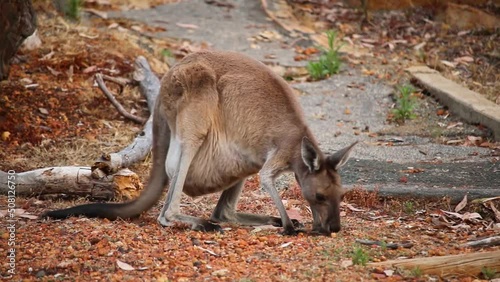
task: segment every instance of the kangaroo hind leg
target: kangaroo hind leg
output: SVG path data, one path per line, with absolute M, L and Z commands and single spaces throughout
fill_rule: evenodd
M 180 209 L 181 198 L 186 180 L 189 175 L 189 169 L 192 162 L 214 128 L 213 121 L 217 116 L 218 95 L 215 86 L 215 75 L 212 69 L 201 63 L 191 62 L 184 65 L 179 65 L 173 72 L 172 76 L 180 88 L 172 92 L 162 93 L 165 97 L 166 108 L 170 110 L 169 115 L 174 119 L 175 129 L 172 134 L 176 140 L 179 152 L 175 157 L 175 169 L 165 202 L 157 221 L 164 226 L 171 226 L 173 222 L 177 222 L 191 224 L 191 229 L 205 231 L 221 231 L 220 226 L 213 224 L 206 220 L 191 216 L 181 214 Z M 166 80 L 167 85 L 174 82 Z
M 253 226 L 258 225 L 272 225 L 282 227 L 282 221 L 280 217 L 271 216 L 246 213 L 236 212 L 236 206 L 240 197 L 244 184 L 245 180 L 242 180 L 223 192 L 220 197 L 215 209 L 210 219 L 215 222 L 232 222 L 240 224 Z M 300 223 L 296 220 L 292 220 L 295 226 L 299 227 Z

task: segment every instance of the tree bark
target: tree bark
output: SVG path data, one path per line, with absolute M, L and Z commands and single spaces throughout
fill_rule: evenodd
M 450 275 L 479 275 L 484 266 L 485 267 L 497 272 L 500 272 L 500 250 L 496 251 L 476 253 L 472 253 L 435 257 L 409 259 L 401 260 L 393 260 L 375 263 L 369 263 L 368 266 L 375 267 L 400 267 L 408 269 L 414 269 L 418 267 L 423 273 L 438 275 L 442 277 Z
M 25 38 L 33 34 L 36 28 L 36 16 L 32 5 L 31 0 L 4 0 L 0 2 L 0 81 L 8 78 L 10 67 L 10 62 Z
M 0 193 L 4 195 L 31 196 L 36 196 L 54 194 L 62 194 L 78 196 L 89 196 L 93 198 L 106 200 L 113 199 L 131 199 L 136 197 L 142 189 L 142 184 L 138 176 L 133 172 L 127 169 L 123 169 L 112 175 L 94 175 L 89 167 L 49 167 L 20 173 L 6 172 L 0 171 Z

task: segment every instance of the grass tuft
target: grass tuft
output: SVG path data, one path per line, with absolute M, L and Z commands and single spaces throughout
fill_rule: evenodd
M 319 80 L 338 73 L 341 65 L 341 61 L 339 52 L 338 52 L 341 47 L 341 45 L 337 43 L 337 31 L 331 30 L 326 32 L 328 40 L 328 49 L 322 48 L 322 55 L 320 56 L 318 61 L 312 61 L 307 63 L 307 69 L 309 74 L 313 80 Z
M 416 116 L 414 112 L 414 109 L 416 105 L 415 98 L 411 95 L 417 90 L 413 86 L 409 85 L 404 85 L 397 88 L 398 94 L 396 97 L 396 108 L 393 110 L 394 120 L 403 123 L 407 120 L 415 118 Z

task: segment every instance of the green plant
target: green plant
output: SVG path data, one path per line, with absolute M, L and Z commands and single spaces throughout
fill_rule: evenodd
M 369 255 L 360 247 L 356 247 L 353 252 L 352 255 L 352 261 L 354 265 L 361 265 L 365 266 L 369 260 Z
M 396 97 L 396 102 L 397 106 L 393 111 L 395 121 L 405 122 L 405 120 L 412 119 L 416 117 L 414 113 L 414 108 L 416 104 L 415 99 L 411 94 L 416 90 L 410 85 L 405 85 L 398 87 L 398 94 Z
M 82 4 L 83 1 L 79 0 L 69 0 L 68 8 L 67 8 L 66 12 L 66 16 L 73 20 L 78 20 L 80 17 L 80 11 Z
M 411 273 L 413 277 L 419 278 L 423 275 L 423 271 L 421 270 L 419 266 L 417 266 L 412 269 L 411 268 Z
M 495 270 L 488 267 L 483 267 L 481 270 L 481 272 L 484 278 L 490 280 L 491 280 L 496 277 L 496 272 Z
M 173 57 L 173 53 L 170 50 L 166 49 L 162 49 L 161 54 L 164 57 Z
M 311 77 L 315 80 L 323 79 L 330 75 L 338 73 L 340 68 L 341 62 L 339 51 L 342 45 L 338 44 L 336 39 L 337 35 L 336 31 L 332 30 L 326 32 L 328 40 L 328 49 L 320 48 L 322 52 L 320 56 L 318 61 L 314 61 L 308 62 L 307 67 L 308 72 Z
M 387 242 L 383 240 L 382 239 L 380 246 L 382 251 L 386 251 L 387 249 Z
M 411 214 L 415 212 L 414 202 L 410 201 L 405 201 L 403 207 L 404 212 L 408 214 Z

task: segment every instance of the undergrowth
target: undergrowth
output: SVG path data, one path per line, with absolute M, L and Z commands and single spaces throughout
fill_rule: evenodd
M 312 61 L 307 63 L 307 69 L 309 74 L 313 80 L 319 80 L 338 73 L 341 65 L 341 60 L 339 52 L 338 52 L 341 46 L 336 40 L 337 36 L 337 31 L 331 30 L 326 32 L 328 40 L 328 49 L 321 48 L 322 54 L 317 61 Z
M 397 88 L 398 92 L 396 96 L 396 106 L 393 112 L 393 117 L 395 121 L 403 123 L 407 120 L 412 119 L 416 117 L 414 110 L 416 104 L 415 97 L 411 95 L 416 91 L 414 87 L 410 85 L 404 85 Z

